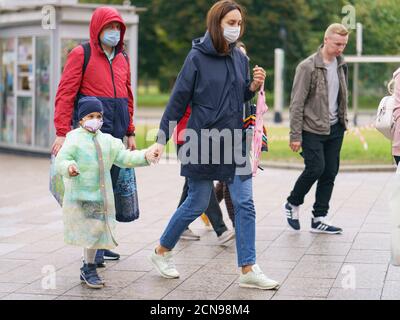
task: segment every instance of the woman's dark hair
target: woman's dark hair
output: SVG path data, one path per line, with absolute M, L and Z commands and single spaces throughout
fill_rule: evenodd
M 229 53 L 229 47 L 223 35 L 223 29 L 221 26 L 221 22 L 224 17 L 230 12 L 234 10 L 239 10 L 242 16 L 242 21 L 241 28 L 240 37 L 244 34 L 244 27 L 245 15 L 244 8 L 234 1 L 230 0 L 222 0 L 215 3 L 208 12 L 207 17 L 207 28 L 210 35 L 215 48 L 218 53 L 225 55 Z

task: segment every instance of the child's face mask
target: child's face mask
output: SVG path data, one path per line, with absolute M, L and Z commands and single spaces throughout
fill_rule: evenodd
M 102 127 L 103 123 L 103 119 L 99 119 L 95 118 L 93 119 L 85 120 L 82 125 L 85 129 L 93 133 L 94 133 Z

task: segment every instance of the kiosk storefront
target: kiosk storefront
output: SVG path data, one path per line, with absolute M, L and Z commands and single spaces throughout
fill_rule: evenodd
M 55 136 L 53 121 L 55 95 L 68 52 L 76 45 L 89 40 L 89 25 L 92 13 L 99 5 L 85 4 L 78 4 L 78 0 L 56 0 L 50 1 L 22 0 L 16 1 L 0 0 L 0 148 L 30 151 L 35 152 L 48 152 Z M 136 94 L 137 74 L 137 57 L 139 13 L 142 9 L 130 5 L 114 6 L 121 13 L 127 25 L 126 40 L 126 49 L 131 61 L 133 90 Z

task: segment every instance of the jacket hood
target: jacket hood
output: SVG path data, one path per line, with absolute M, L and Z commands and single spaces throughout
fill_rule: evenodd
M 90 41 L 92 45 L 99 50 L 102 51 L 101 47 L 99 43 L 99 36 L 102 30 L 108 23 L 115 22 L 119 22 L 121 25 L 121 32 L 120 41 L 116 47 L 118 52 L 123 46 L 124 41 L 124 37 L 126 30 L 126 26 L 119 12 L 115 9 L 111 7 L 98 7 L 94 12 L 90 24 Z
M 221 56 L 221 54 L 217 52 L 217 51 L 214 46 L 210 35 L 208 31 L 207 31 L 203 37 L 195 39 L 192 42 L 192 49 L 196 49 L 205 54 L 215 56 Z M 235 44 L 231 44 L 230 46 L 231 48 L 235 46 Z

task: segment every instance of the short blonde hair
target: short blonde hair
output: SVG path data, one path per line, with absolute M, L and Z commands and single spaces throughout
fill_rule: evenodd
M 342 36 L 346 36 L 350 33 L 348 29 L 342 24 L 338 23 L 333 23 L 335 24 L 331 24 L 327 29 L 325 33 L 325 37 L 328 37 L 334 34 L 338 34 Z

